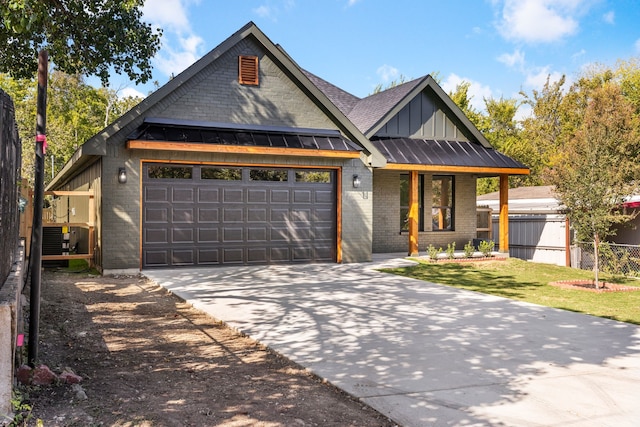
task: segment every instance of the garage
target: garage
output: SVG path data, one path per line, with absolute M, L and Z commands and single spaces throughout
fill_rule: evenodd
M 337 242 L 337 212 L 336 169 L 278 168 L 273 167 L 158 163 L 145 162 L 143 166 L 142 268 L 226 265 L 244 265 L 307 262 L 336 262 Z

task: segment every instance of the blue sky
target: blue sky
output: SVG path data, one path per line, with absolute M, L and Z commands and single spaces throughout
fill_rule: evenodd
M 249 21 L 253 21 L 273 42 L 281 45 L 300 66 L 359 97 L 367 96 L 380 83 L 384 85 L 402 76 L 410 79 L 437 72 L 443 87 L 449 93 L 463 80 L 472 82 L 471 92 L 473 105 L 481 109 L 483 97 L 517 97 L 520 90 L 530 93 L 543 85 L 548 75 L 554 80 L 564 73 L 571 82 L 584 68 L 596 63 L 614 66 L 617 59 L 640 57 L 640 4 L 634 0 L 394 0 L 147 0 L 144 9 L 144 20 L 164 29 L 162 48 L 154 60 L 154 80 L 164 85 L 172 73 L 177 74 L 216 46 Z M 126 94 L 134 90 L 146 95 L 152 88 L 151 84 L 136 86 L 114 76 L 111 85 Z

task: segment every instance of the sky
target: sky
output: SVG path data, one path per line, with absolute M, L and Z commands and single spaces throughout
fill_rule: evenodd
M 359 97 L 366 97 L 379 84 L 386 85 L 403 77 L 408 80 L 429 74 L 435 75 L 446 92 L 451 93 L 461 81 L 471 82 L 472 106 L 481 110 L 484 106 L 483 98 L 520 98 L 519 91 L 530 93 L 541 88 L 549 75 L 554 81 L 564 74 L 570 83 L 584 70 L 595 63 L 613 67 L 618 59 L 629 60 L 640 56 L 640 2 L 636 0 L 368 0 L 147 0 L 143 9 L 145 21 L 163 29 L 162 47 L 152 62 L 154 67 L 153 80 L 162 85 L 214 48 L 248 22 L 253 21 L 274 43 L 279 44 L 303 68 Z M 152 83 L 136 86 L 123 77 L 114 77 L 110 84 L 125 94 L 145 95 L 154 89 Z

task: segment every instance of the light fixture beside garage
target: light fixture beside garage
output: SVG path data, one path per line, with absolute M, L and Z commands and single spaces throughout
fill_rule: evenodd
M 355 188 L 359 188 L 361 183 L 361 181 L 358 175 L 356 174 L 357 175 L 353 175 L 353 187 Z
M 127 177 L 126 170 L 124 167 L 120 167 L 118 170 L 118 176 L 117 174 L 118 183 L 123 184 L 127 182 Z

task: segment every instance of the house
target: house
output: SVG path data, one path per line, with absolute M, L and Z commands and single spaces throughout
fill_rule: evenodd
M 509 252 L 510 256 L 521 259 L 564 266 L 570 266 L 571 246 L 573 239 L 568 220 L 563 211 L 563 205 L 556 199 L 552 186 L 532 186 L 508 189 L 509 223 Z M 488 207 L 495 212 L 499 211 L 500 199 L 499 191 L 477 196 L 477 207 Z M 497 223 L 499 219 L 495 214 L 492 222 Z M 495 232 L 492 237 L 495 241 L 498 237 Z
M 257 26 L 250 22 L 203 57 L 82 145 L 49 185 L 47 190 L 93 191 L 95 207 L 93 251 L 95 264 L 106 274 L 151 268 L 309 262 L 369 262 L 374 252 L 403 252 L 414 255 L 428 246 L 456 242 L 459 247 L 476 236 L 475 191 L 478 176 L 501 176 L 501 188 L 506 196 L 509 175 L 529 173 L 527 167 L 495 150 L 429 75 L 361 99 L 300 68 L 282 48 L 271 41 Z M 501 235 L 506 238 L 507 197 L 503 197 Z
M 580 256 L 571 254 L 571 247 L 574 243 L 575 237 L 561 202 L 557 198 L 553 186 L 533 186 L 508 189 L 509 241 L 509 252 L 512 257 L 546 263 L 568 266 L 577 266 L 581 263 L 577 260 Z M 637 216 L 627 223 L 614 225 L 615 234 L 606 238 L 609 242 L 621 245 L 640 246 L 640 216 Z M 488 207 L 495 211 L 499 210 L 499 192 L 477 196 L 477 207 Z M 630 197 L 623 205 L 627 212 L 632 213 L 640 207 L 640 196 L 635 195 Z M 498 223 L 498 217 L 494 214 L 493 222 Z M 499 238 L 494 232 L 494 239 Z

